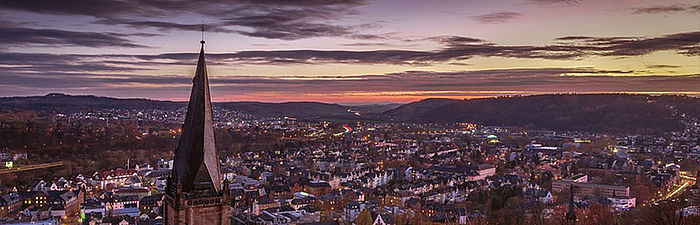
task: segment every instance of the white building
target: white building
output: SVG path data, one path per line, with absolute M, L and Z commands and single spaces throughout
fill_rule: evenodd
M 636 198 L 632 197 L 617 196 L 613 197 L 608 197 L 608 199 L 612 202 L 611 207 L 615 209 L 616 210 L 625 210 L 631 208 L 636 207 Z

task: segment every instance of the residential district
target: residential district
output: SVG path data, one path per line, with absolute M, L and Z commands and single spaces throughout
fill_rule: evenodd
M 293 118 L 252 119 L 248 116 L 233 116 L 228 123 L 221 116 L 216 126 L 220 129 L 229 129 L 249 133 L 276 133 L 280 139 L 306 143 L 302 145 L 290 145 L 274 151 L 248 151 L 221 156 L 219 160 L 221 177 L 230 192 L 231 224 L 416 224 L 422 222 L 461 224 L 484 224 L 493 218 L 504 218 L 519 221 L 560 221 L 572 205 L 580 221 L 594 207 L 602 208 L 613 215 L 623 215 L 645 207 L 653 207 L 677 201 L 684 202 L 678 213 L 682 217 L 697 215 L 700 193 L 695 182 L 699 166 L 682 162 L 700 159 L 699 126 L 697 119 L 688 119 L 684 131 L 662 136 L 615 136 L 586 133 L 564 133 L 545 131 L 530 131 L 514 127 L 495 127 L 464 123 L 446 125 L 428 124 L 353 122 L 346 123 L 297 121 Z M 38 180 L 29 186 L 14 186 L 4 182 L 0 199 L 1 224 L 162 224 L 164 191 L 173 166 L 173 158 L 161 158 L 150 161 L 127 160 L 124 166 L 70 176 Z M 22 167 L 13 162 L 32 162 L 25 152 L 4 150 L 0 155 L 5 174 Z M 72 117 L 74 121 L 88 119 L 96 115 L 76 114 L 72 115 L 57 115 L 57 118 Z M 160 132 L 142 131 L 142 135 L 172 135 L 178 131 L 165 130 Z M 163 121 L 161 117 L 151 117 L 148 112 L 134 113 L 144 120 Z M 503 214 L 509 210 L 523 213 L 515 215 Z M 217 111 L 216 115 L 240 115 Z M 98 120 L 107 120 L 103 114 Z

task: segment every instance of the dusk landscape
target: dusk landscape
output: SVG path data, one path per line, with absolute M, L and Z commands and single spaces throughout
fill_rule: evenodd
M 427 224 L 612 224 L 681 225 L 700 224 L 700 189 L 695 181 L 700 172 L 700 3 L 696 0 L 649 1 L 645 0 L 219 0 L 182 1 L 178 0 L 22 1 L 0 0 L 0 224 L 135 224 L 386 225 Z

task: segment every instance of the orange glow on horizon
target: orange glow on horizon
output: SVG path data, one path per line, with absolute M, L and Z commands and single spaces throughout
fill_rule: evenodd
M 681 95 L 700 96 L 700 91 L 676 92 L 642 92 L 568 92 L 564 93 L 532 91 L 472 91 L 456 92 L 428 91 L 400 92 L 348 92 L 329 94 L 325 95 L 319 94 L 302 94 L 291 96 L 287 93 L 257 93 L 246 95 L 236 95 L 212 96 L 212 101 L 217 102 L 233 102 L 246 101 L 269 102 L 277 103 L 284 102 L 290 102 L 307 101 L 329 103 L 380 103 L 384 102 L 403 103 L 407 103 L 431 98 L 454 99 L 468 99 L 491 98 L 502 96 L 517 95 L 562 94 L 638 94 L 661 95 Z M 162 99 L 164 100 L 175 101 L 187 101 L 188 97 L 181 97 L 177 98 Z M 459 93 L 473 93 L 471 94 L 458 95 Z

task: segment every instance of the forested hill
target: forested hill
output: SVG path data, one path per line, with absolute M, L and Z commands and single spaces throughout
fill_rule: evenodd
M 681 121 L 683 113 L 688 117 L 700 118 L 700 98 L 668 95 L 662 96 L 618 94 L 557 94 L 555 95 L 542 95 L 490 98 L 465 100 L 433 99 L 428 99 L 407 104 L 392 110 L 386 111 L 383 116 L 392 120 L 424 122 L 471 122 L 489 125 L 508 125 L 547 129 L 552 130 L 569 130 L 607 132 L 655 133 L 674 130 L 682 130 L 684 126 Z
M 111 109 L 142 109 L 147 110 L 151 109 L 170 110 L 184 109 L 188 104 L 184 102 L 163 101 L 144 99 L 124 99 L 86 95 L 74 95 L 58 94 L 54 93 L 43 96 L 17 97 L 10 97 L 0 98 L 0 110 L 29 110 L 41 112 L 56 113 L 65 113 L 91 111 L 97 111 Z M 275 116 L 290 116 L 306 118 L 314 118 L 341 117 L 357 118 L 353 110 L 370 111 L 374 111 L 386 109 L 386 105 L 375 105 L 345 106 L 337 104 L 333 104 L 314 102 L 296 102 L 274 103 L 250 102 L 214 102 L 214 106 L 262 117 Z
M 378 105 L 346 106 L 338 104 L 311 102 L 264 103 L 258 102 L 236 102 L 214 103 L 214 106 L 262 117 L 273 116 L 291 116 L 306 119 L 339 119 L 420 122 L 471 122 L 486 125 L 502 125 L 565 131 L 566 130 L 606 132 L 656 133 L 684 129 L 682 121 L 691 118 L 700 118 L 700 98 L 694 97 L 666 95 L 660 96 L 620 94 L 552 94 L 543 95 L 504 97 L 465 100 L 445 99 L 428 99 L 401 105 Z M 150 109 L 173 110 L 185 108 L 186 102 L 161 101 L 144 99 L 124 99 L 90 96 L 76 96 L 61 94 L 50 94 L 44 96 L 0 98 L 0 111 L 12 109 L 40 111 L 54 113 L 61 112 L 98 111 L 108 109 Z
M 161 101 L 145 99 L 122 99 L 107 97 L 103 97 L 88 95 L 69 95 L 57 93 L 52 93 L 42 96 L 18 97 L 8 97 L 0 98 L 0 109 L 15 109 L 41 111 L 67 113 L 85 111 L 96 111 L 108 109 L 151 109 L 174 110 L 182 107 L 186 107 L 187 103 L 183 102 Z

